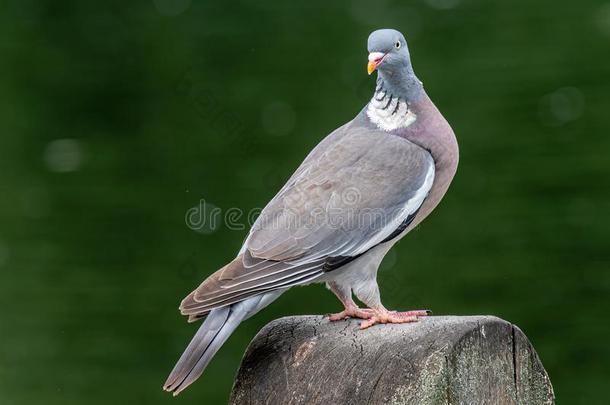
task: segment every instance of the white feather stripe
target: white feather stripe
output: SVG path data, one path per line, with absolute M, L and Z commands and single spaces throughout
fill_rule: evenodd
M 400 214 L 386 225 L 386 226 L 371 239 L 357 248 L 351 255 L 357 255 L 365 252 L 382 241 L 398 228 L 401 223 L 408 218 L 408 216 L 416 212 L 422 204 L 431 189 L 434 180 L 435 170 L 434 162 L 431 162 L 428 169 L 425 179 L 421 187 L 417 191 L 413 197 L 409 199 L 401 210 Z

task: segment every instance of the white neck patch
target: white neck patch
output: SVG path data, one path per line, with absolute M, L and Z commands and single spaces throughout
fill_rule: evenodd
M 410 126 L 417 118 L 416 114 L 409 110 L 409 106 L 407 101 L 391 94 L 383 88 L 383 82 L 380 82 L 377 86 L 376 90 L 371 100 L 368 105 L 367 112 L 369 119 L 381 129 L 385 131 L 389 131 Z

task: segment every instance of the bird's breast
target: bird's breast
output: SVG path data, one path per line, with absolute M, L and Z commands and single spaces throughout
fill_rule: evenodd
M 424 101 L 413 110 L 418 117 L 417 121 L 411 126 L 400 132 L 401 136 L 427 150 L 431 155 L 435 164 L 435 177 L 431 188 L 415 219 L 409 227 L 410 230 L 425 219 L 434 209 L 438 205 L 448 189 L 457 169 L 459 158 L 459 150 L 457 140 L 451 127 L 433 103 L 426 97 Z

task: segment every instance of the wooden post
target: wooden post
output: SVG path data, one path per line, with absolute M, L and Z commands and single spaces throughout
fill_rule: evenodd
M 230 400 L 231 404 L 433 404 L 554 404 L 554 395 L 550 380 L 530 342 L 518 327 L 494 316 L 454 316 L 428 317 L 416 323 L 396 325 L 377 325 L 365 330 L 359 330 L 359 320 L 332 322 L 321 316 L 299 316 L 278 319 L 265 326 L 251 342 L 243 359 L 235 381 Z

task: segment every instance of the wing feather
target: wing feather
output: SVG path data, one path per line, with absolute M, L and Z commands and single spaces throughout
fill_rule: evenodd
M 332 134 L 314 149 L 286 184 L 264 209 L 252 228 L 237 258 L 212 275 L 182 301 L 181 310 L 191 320 L 199 318 L 215 308 L 226 306 L 262 292 L 310 282 L 368 250 L 377 244 L 385 242 L 410 216 L 414 216 L 430 190 L 434 177 L 434 161 L 427 151 L 404 139 L 382 132 L 344 126 Z

